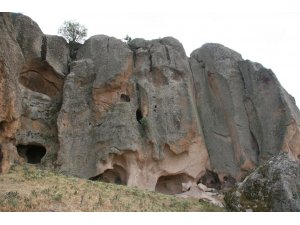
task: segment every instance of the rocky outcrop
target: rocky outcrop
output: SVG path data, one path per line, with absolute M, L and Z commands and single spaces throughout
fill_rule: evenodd
M 264 68 L 259 64 L 247 60 L 243 60 L 240 54 L 221 45 L 217 44 L 206 44 L 191 54 L 190 63 L 193 74 L 195 99 L 213 171 L 218 173 L 221 181 L 227 180 L 230 175 L 239 180 L 249 171 L 275 154 L 282 150 L 290 152 L 296 159 L 299 154 L 299 139 L 298 135 L 299 131 L 299 112 L 293 100 L 280 85 L 273 72 Z
M 285 89 L 281 86 L 274 73 L 270 70 L 263 67 L 262 65 L 247 60 L 239 62 L 239 67 L 241 71 L 245 85 L 244 103 L 249 120 L 249 125 L 251 133 L 257 142 L 258 154 L 258 163 L 263 162 L 267 160 L 278 153 L 278 150 L 282 150 L 289 153 L 290 157 L 295 160 L 300 159 L 300 138 L 299 134 L 300 116 L 299 110 L 296 105 L 294 98 L 287 93 Z
M 2 172 L 7 171 L 11 162 L 15 161 L 41 164 L 47 167 L 55 167 L 63 173 L 90 179 L 141 187 L 169 194 L 182 194 L 182 183 L 192 183 L 194 188 L 200 182 L 210 188 L 223 189 L 231 188 L 236 181 L 240 181 L 250 171 L 281 151 L 285 151 L 295 160 L 299 160 L 299 112 L 292 97 L 281 87 L 273 72 L 256 63 L 242 59 L 240 54 L 219 44 L 206 44 L 192 53 L 190 59 L 186 56 L 183 46 L 175 39 L 170 37 L 149 41 L 137 39 L 125 43 L 115 38 L 102 35 L 97 35 L 90 38 L 82 45 L 67 42 L 61 37 L 44 34 L 35 22 L 29 18 L 20 14 L 0 13 L 0 105 L 0 159 Z
M 280 153 L 279 155 L 272 158 L 266 163 L 258 168 L 252 173 L 241 183 L 235 188 L 225 195 L 225 201 L 229 208 L 235 211 L 300 211 L 300 200 L 299 196 L 300 184 L 300 177 L 299 175 L 300 165 L 299 161 L 295 161 L 290 159 L 287 153 Z
M 60 146 L 59 156 L 62 172 L 88 178 L 96 178 L 111 177 L 107 180 L 119 180 L 130 186 L 136 186 L 159 190 L 163 186 L 165 192 L 172 193 L 176 185 L 181 187 L 182 177 L 195 183 L 210 165 L 192 97 L 191 90 L 191 75 L 187 58 L 180 43 L 171 37 L 153 41 L 137 40 L 133 41 L 130 46 L 114 38 L 101 35 L 90 37 L 79 51 L 77 56 L 78 60 L 71 65 L 71 72 L 68 76 L 64 86 L 63 104 L 59 116 L 58 122 Z
M 3 171 L 7 170 L 13 161 L 23 161 L 33 163 L 42 163 L 52 168 L 55 163 L 58 148 L 58 142 L 56 120 L 61 103 L 62 88 L 64 81 L 64 73 L 68 73 L 68 58 L 69 52 L 66 41 L 60 37 L 49 36 L 48 41 L 45 42 L 47 36 L 44 35 L 36 23 L 29 18 L 20 14 L 1 13 L 1 52 L 1 56 L 3 68 L 1 76 L 3 87 L 0 92 L 3 97 L 0 101 L 2 113 L 1 122 L 1 149 L 3 157 L 1 165 Z
M 11 22 L 9 14 L 1 13 L 0 20 L 0 94 L 0 168 L 0 172 L 7 172 L 13 162 L 15 157 L 17 157 L 17 153 L 14 141 L 19 122 L 21 106 L 21 99 L 19 98 L 18 77 L 22 65 L 24 61 L 21 50 L 16 40 L 14 28 Z

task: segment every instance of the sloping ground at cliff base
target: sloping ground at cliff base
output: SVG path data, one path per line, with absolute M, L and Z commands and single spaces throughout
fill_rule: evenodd
M 9 173 L 0 176 L 0 211 L 122 211 L 215 211 L 224 211 L 224 209 L 217 207 L 205 202 L 192 199 L 183 199 L 150 191 L 131 188 L 121 185 L 110 184 L 96 181 L 92 181 L 63 175 L 40 169 L 30 165 L 21 166 L 17 165 L 11 169 Z

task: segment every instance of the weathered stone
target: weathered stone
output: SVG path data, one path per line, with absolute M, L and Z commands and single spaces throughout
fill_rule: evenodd
M 190 63 L 193 73 L 197 106 L 206 142 L 210 157 L 212 168 L 219 173 L 230 174 L 234 177 L 242 177 L 241 170 L 248 170 L 255 167 L 257 163 L 257 158 L 256 150 L 251 144 L 251 137 L 246 110 L 243 104 L 243 98 L 244 86 L 242 77 L 239 69 L 238 62 L 242 60 L 241 55 L 219 44 L 206 44 L 200 48 L 194 51 L 191 55 Z
M 20 14 L 1 14 L 1 46 L 1 55 L 3 55 L 3 61 L 5 76 L 3 76 L 5 89 L 0 90 L 0 95 L 6 96 L 4 100 L 0 99 L 1 104 L 5 104 L 0 108 L 7 110 L 9 120 L 1 120 L 1 126 L 4 132 L 1 132 L 2 140 L 0 140 L 2 147 L 3 162 L 1 166 L 6 168 L 1 171 L 7 170 L 11 162 L 18 160 L 18 161 L 31 162 L 31 157 L 41 156 L 39 160 L 33 160 L 32 162 L 37 161 L 49 166 L 53 168 L 58 148 L 58 139 L 57 134 L 56 119 L 60 106 L 63 82 L 62 72 L 67 70 L 68 57 L 69 53 L 65 41 L 59 43 L 60 38 L 50 37 L 48 42 L 43 42 L 44 35 L 36 23 L 29 18 Z M 46 153 L 41 154 L 40 149 L 46 148 Z
M 278 153 L 278 149 L 288 152 L 296 159 L 300 159 L 300 135 L 299 131 L 300 121 L 300 115 L 299 110 L 296 106 L 294 99 L 283 89 L 272 70 L 265 69 L 262 65 L 247 60 L 239 62 L 239 67 L 241 71 L 245 86 L 244 104 L 246 109 L 249 120 L 249 125 L 252 136 L 254 140 L 254 145 L 257 146 L 258 152 L 257 158 L 259 162 L 263 162 Z
M 60 158 L 61 170 L 65 173 L 93 179 L 97 178 L 112 181 L 117 180 L 130 186 L 137 186 L 165 192 L 171 194 L 178 191 L 182 191 L 182 182 L 195 181 L 202 175 L 209 166 L 208 157 L 198 120 L 191 92 L 191 74 L 188 62 L 181 44 L 173 38 L 149 41 L 133 40 L 134 46 L 130 48 L 120 40 L 102 35 L 96 35 L 87 40 L 77 53 L 77 60 L 73 64 L 64 86 L 64 100 L 59 119 Z
M 14 141 L 15 135 L 19 125 L 20 111 L 21 107 L 18 84 L 18 75 L 24 60 L 19 46 L 16 40 L 15 32 L 12 23 L 11 18 L 9 13 L 0 13 L 0 84 L 0 143 L 1 153 L 0 172 L 7 172 L 11 165 L 17 157 Z
M 38 60 L 43 61 L 47 61 L 48 65 L 50 65 L 55 72 L 63 76 L 63 75 L 68 73 L 68 64 L 70 60 L 69 54 L 70 56 L 68 44 L 63 37 L 52 35 L 44 35 L 36 22 L 35 22 L 28 17 L 21 14 L 12 14 L 13 19 L 13 23 L 16 35 L 17 40 L 21 49 L 26 62 L 25 67 L 30 67 L 30 65 L 34 65 Z M 36 68 L 32 68 L 33 71 Z
M 251 170 L 264 161 L 268 159 L 273 155 L 278 153 L 280 148 L 284 151 L 289 151 L 296 159 L 299 154 L 299 111 L 292 99 L 281 86 L 272 71 L 265 69 L 259 64 L 248 61 L 244 61 L 239 54 L 219 44 L 206 44 L 191 54 L 190 65 L 193 73 L 194 83 L 195 99 L 209 154 L 213 171 L 217 172 L 222 183 L 225 178 L 231 177 L 238 180 L 244 177 L 247 172 Z M 226 183 L 227 187 L 229 183 L 227 179 Z
M 70 53 L 69 46 L 65 39 L 62 37 L 54 35 L 44 35 L 43 38 L 47 41 L 43 44 L 46 44 L 46 55 L 45 60 L 52 66 L 54 70 L 63 75 L 67 75 L 69 72 Z
M 299 173 L 300 169 L 300 165 L 299 161 L 295 161 L 290 159 L 287 153 L 282 153 L 272 158 L 262 166 L 260 166 L 246 178 L 243 182 L 239 184 L 225 195 L 225 201 L 229 209 L 236 211 L 244 211 L 248 210 L 257 211 L 300 211 L 300 178 Z
M 22 50 L 23 55 L 26 61 L 27 62 L 31 60 L 31 59 L 40 58 L 41 56 L 41 50 L 43 33 L 37 23 L 30 18 L 24 15 L 20 14 L 12 14 L 13 21 L 13 25 L 16 33 L 16 38 Z
M 210 192 L 205 191 L 200 188 L 196 185 L 192 185 L 188 191 L 178 194 L 175 195 L 175 196 L 183 198 L 194 198 L 200 200 L 206 201 L 212 204 L 216 205 L 220 207 L 224 207 L 224 199 L 223 201 L 224 195 L 222 194 Z

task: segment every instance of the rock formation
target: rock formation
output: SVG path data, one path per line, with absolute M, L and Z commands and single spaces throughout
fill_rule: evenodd
M 170 194 L 182 194 L 182 183 L 198 183 L 200 179 L 208 187 L 221 188 L 231 186 L 236 180 L 240 181 L 251 170 L 281 151 L 288 152 L 291 159 L 296 160 L 300 159 L 299 111 L 293 99 L 281 86 L 272 71 L 257 63 L 242 59 L 240 54 L 218 44 L 206 44 L 192 53 L 188 59 L 181 43 L 171 37 L 148 41 L 141 39 L 135 39 L 127 43 L 112 37 L 97 35 L 90 38 L 74 52 L 62 37 L 45 35 L 34 21 L 20 14 L 0 13 L 0 149 L 1 171 L 5 172 L 14 161 L 36 163 L 46 167 L 52 167 L 64 173 L 85 178 L 141 187 Z
M 300 163 L 289 159 L 287 153 L 280 153 L 262 166 L 260 166 L 235 188 L 226 194 L 225 200 L 230 209 L 237 211 L 280 211 L 278 212 L 287 211 L 300 211 L 300 177 L 299 173 L 300 167 Z
M 59 156 L 59 162 L 62 172 L 88 178 L 112 172 L 125 184 L 153 189 L 173 183 L 179 185 L 181 191 L 181 180 L 198 180 L 209 165 L 207 152 L 197 117 L 197 112 L 192 100 L 192 86 L 188 60 L 180 43 L 172 38 L 165 38 L 160 40 L 146 41 L 141 39 L 135 40 L 129 46 L 117 39 L 101 35 L 90 37 L 78 51 L 77 60 L 71 64 L 70 73 L 67 77 L 64 86 L 62 107 L 58 119 L 58 131 L 60 147 Z

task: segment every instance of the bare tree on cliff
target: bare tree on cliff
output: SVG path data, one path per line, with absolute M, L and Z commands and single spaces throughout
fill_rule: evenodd
M 71 21 L 65 21 L 61 27 L 59 28 L 58 33 L 62 35 L 68 42 L 78 42 L 76 43 L 83 41 L 83 40 L 87 35 L 87 28 L 79 23 L 75 21 L 69 20 Z

